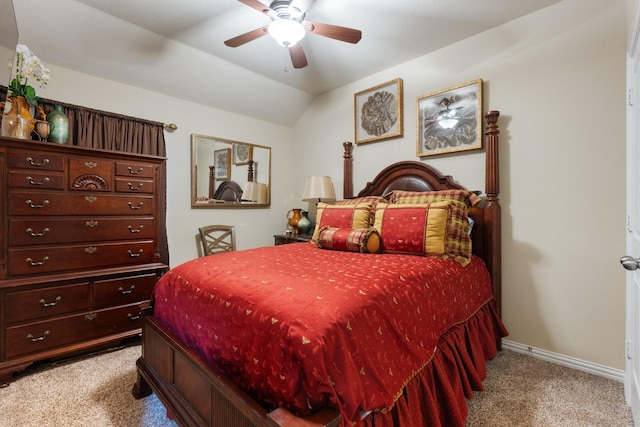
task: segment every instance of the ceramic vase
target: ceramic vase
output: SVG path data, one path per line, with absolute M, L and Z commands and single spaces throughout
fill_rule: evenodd
M 313 224 L 309 218 L 308 217 L 308 212 L 306 211 L 301 211 L 301 216 L 297 224 L 298 231 L 300 234 L 307 235 L 311 231 Z
M 286 216 L 288 220 L 288 224 L 293 230 L 294 234 L 298 234 L 298 223 L 301 217 L 302 217 L 301 210 L 302 209 L 291 209 L 287 212 Z
M 54 110 L 49 113 L 46 118 L 51 125 L 48 141 L 63 144 L 68 143 L 69 131 L 69 122 L 68 118 L 65 114 L 62 106 L 58 105 L 54 105 Z

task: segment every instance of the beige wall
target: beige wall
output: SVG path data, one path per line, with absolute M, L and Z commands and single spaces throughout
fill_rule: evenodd
M 272 235 L 285 227 L 285 212 L 292 207 L 306 207 L 300 200 L 306 175 L 331 174 L 338 193 L 342 192 L 342 141 L 353 140 L 353 93 L 398 77 L 404 80 L 405 137 L 355 147 L 356 190 L 361 188 L 379 170 L 393 161 L 415 159 L 415 97 L 477 78 L 485 79 L 485 108 L 501 110 L 501 163 L 503 218 L 503 316 L 513 341 L 614 368 L 624 370 L 624 273 L 617 260 L 625 251 L 625 0 L 567 0 L 548 9 L 317 97 L 293 130 L 86 75 L 52 65 L 52 78 L 44 97 L 176 124 L 180 129 L 167 135 L 168 167 L 168 227 L 172 266 L 196 256 L 195 235 L 198 226 L 210 223 L 236 224 L 240 248 L 272 244 Z M 189 134 L 198 133 L 272 146 L 272 208 L 253 210 L 191 210 L 189 200 Z M 483 153 L 478 152 L 427 159 L 430 163 L 474 189 L 483 189 Z
M 382 167 L 396 160 L 415 159 L 415 97 L 478 78 L 485 79 L 485 109 L 500 109 L 503 225 L 503 316 L 512 341 L 615 368 L 624 370 L 625 276 L 617 260 L 625 251 L 625 74 L 626 22 L 624 1 L 570 0 L 436 52 L 369 77 L 317 98 L 296 127 L 300 163 L 296 173 L 330 174 L 341 190 L 341 141 L 353 139 L 353 93 L 398 77 L 404 80 L 405 137 L 358 146 L 354 149 L 356 189 L 360 189 Z M 483 189 L 483 154 L 463 154 L 425 160 L 474 189 Z

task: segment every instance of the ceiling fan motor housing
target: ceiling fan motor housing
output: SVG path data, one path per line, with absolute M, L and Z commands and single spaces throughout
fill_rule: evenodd
M 291 6 L 292 0 L 275 0 L 270 3 L 270 8 L 276 12 L 279 19 L 287 19 L 294 20 L 298 22 L 302 22 L 304 18 L 305 14 L 301 10 L 294 6 Z

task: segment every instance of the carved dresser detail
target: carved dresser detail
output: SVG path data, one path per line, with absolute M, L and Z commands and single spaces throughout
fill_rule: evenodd
M 141 334 L 141 313 L 148 308 L 153 286 L 167 267 L 161 263 L 158 248 L 158 210 L 161 204 L 156 198 L 159 182 L 159 169 L 165 158 L 30 141 L 0 138 L 0 386 L 9 385 L 15 372 L 23 370 L 35 361 L 71 354 Z

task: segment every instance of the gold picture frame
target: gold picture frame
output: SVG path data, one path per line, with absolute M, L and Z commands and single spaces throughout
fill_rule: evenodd
M 231 148 L 224 149 L 214 150 L 214 175 L 216 180 L 229 180 L 231 176 Z
M 403 136 L 403 80 L 398 78 L 354 94 L 354 137 L 355 144 L 361 144 Z
M 253 146 L 249 144 L 235 143 L 233 145 L 233 165 L 244 165 L 249 163 L 249 161 L 253 160 Z
M 418 97 L 416 109 L 417 119 L 416 156 L 422 157 L 455 152 L 482 149 L 482 108 L 483 102 L 482 91 L 483 79 L 478 79 L 469 82 Z

